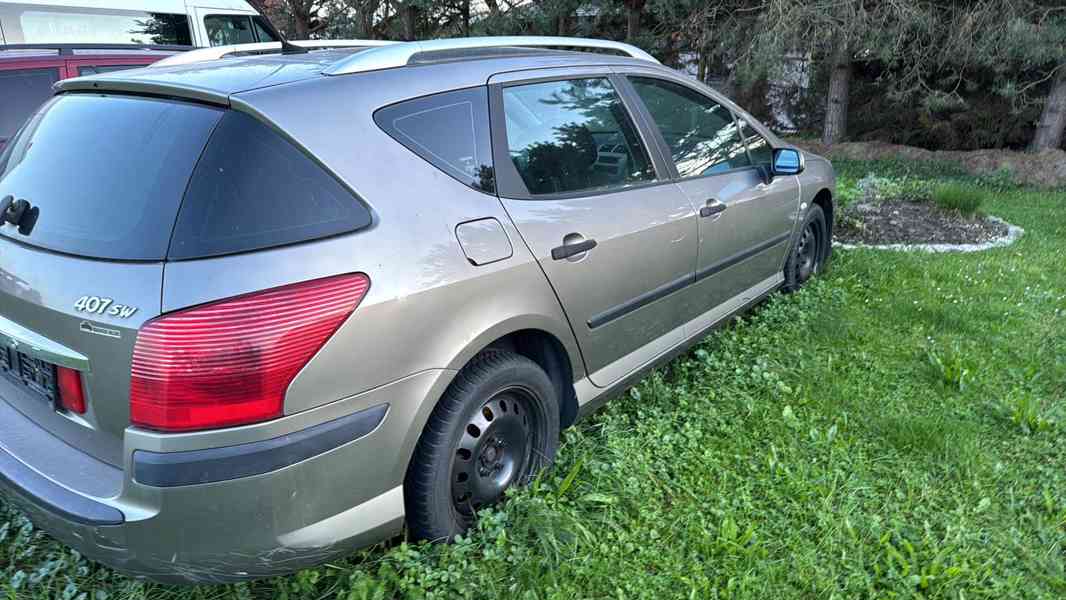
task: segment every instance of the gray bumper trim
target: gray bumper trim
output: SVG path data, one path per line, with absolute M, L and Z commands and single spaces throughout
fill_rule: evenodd
M 388 409 L 388 404 L 381 404 L 310 428 L 267 440 L 211 449 L 161 453 L 139 450 L 133 452 L 133 473 L 135 481 L 148 486 L 168 487 L 209 483 L 257 475 L 277 470 L 326 452 L 368 435 L 382 422 Z
M 0 448 L 0 476 L 6 484 L 6 488 L 46 510 L 75 522 L 93 525 L 117 525 L 124 522 L 124 514 L 116 508 L 92 500 L 58 485 L 27 466 L 4 450 Z

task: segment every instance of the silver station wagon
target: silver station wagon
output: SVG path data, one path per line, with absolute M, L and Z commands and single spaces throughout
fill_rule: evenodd
M 9 142 L 0 158 L 0 485 L 39 526 L 83 554 L 129 574 L 169 582 L 226 582 L 292 572 L 407 531 L 411 539 L 447 540 L 467 529 L 478 512 L 553 462 L 561 430 L 737 313 L 777 290 L 796 290 L 829 258 L 835 177 L 828 161 L 790 147 L 730 100 L 631 46 L 598 40 L 516 37 L 397 43 L 334 43 L 328 47 L 212 48 L 177 55 L 150 68 L 66 80 Z

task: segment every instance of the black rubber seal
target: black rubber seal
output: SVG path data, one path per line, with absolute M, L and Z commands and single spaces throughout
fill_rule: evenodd
M 133 466 L 134 480 L 141 484 L 157 487 L 169 487 L 219 482 L 271 472 L 324 453 L 365 436 L 371 432 L 382 422 L 388 409 L 388 404 L 382 404 L 310 428 L 267 440 L 211 449 L 162 453 L 140 450 L 133 452 Z
M 59 485 L 30 468 L 4 450 L 0 449 L 0 478 L 5 483 L 5 487 L 40 508 L 74 522 L 91 525 L 117 525 L 124 522 L 124 514 L 116 508 L 92 500 Z

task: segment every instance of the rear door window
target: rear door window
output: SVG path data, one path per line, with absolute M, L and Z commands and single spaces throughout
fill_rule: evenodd
M 487 90 L 484 86 L 472 89 L 443 93 L 404 102 L 381 109 L 374 114 L 375 120 L 384 131 L 417 155 L 459 181 L 476 189 L 490 193 L 495 193 L 495 179 L 492 165 Z
M 0 226 L 0 236 L 52 250 L 88 257 L 121 260 L 160 260 L 165 258 L 171 230 L 189 177 L 211 133 L 224 112 L 220 109 L 178 101 L 126 96 L 67 94 L 57 97 L 35 115 L 0 155 L 0 198 L 7 196 L 26 200 L 37 213 L 36 222 L 26 236 L 11 224 Z
M 55 67 L 0 71 L 0 146 L 15 134 L 18 129 L 52 94 L 52 85 L 60 79 L 59 69 Z
M 655 174 L 650 158 L 628 113 L 613 85 L 607 78 L 584 78 L 580 79 L 508 86 L 503 89 L 503 97 L 508 153 L 531 196 L 616 189 L 654 180 Z
M 330 174 L 301 150 L 263 123 L 244 113 L 231 110 L 222 118 L 194 172 L 175 226 L 169 257 L 173 259 L 192 259 L 247 251 L 306 241 L 349 232 L 368 226 L 372 219 L 368 209 Z

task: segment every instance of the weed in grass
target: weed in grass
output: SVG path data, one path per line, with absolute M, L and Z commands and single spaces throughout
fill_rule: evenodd
M 1014 424 L 1018 426 L 1028 435 L 1049 430 L 1055 426 L 1055 422 L 1048 414 L 1046 403 L 1029 391 L 1015 388 L 1008 393 L 1004 401 Z
M 934 344 L 927 347 L 925 352 L 928 364 L 932 367 L 934 374 L 941 383 L 952 389 L 960 392 L 965 391 L 971 377 L 971 371 L 964 356 L 959 344 L 956 343 L 944 349 L 938 349 Z
M 985 202 L 986 193 L 977 187 L 953 183 L 945 183 L 936 186 L 932 191 L 932 199 L 935 204 L 942 209 L 957 212 L 966 217 L 971 218 L 978 215 Z

